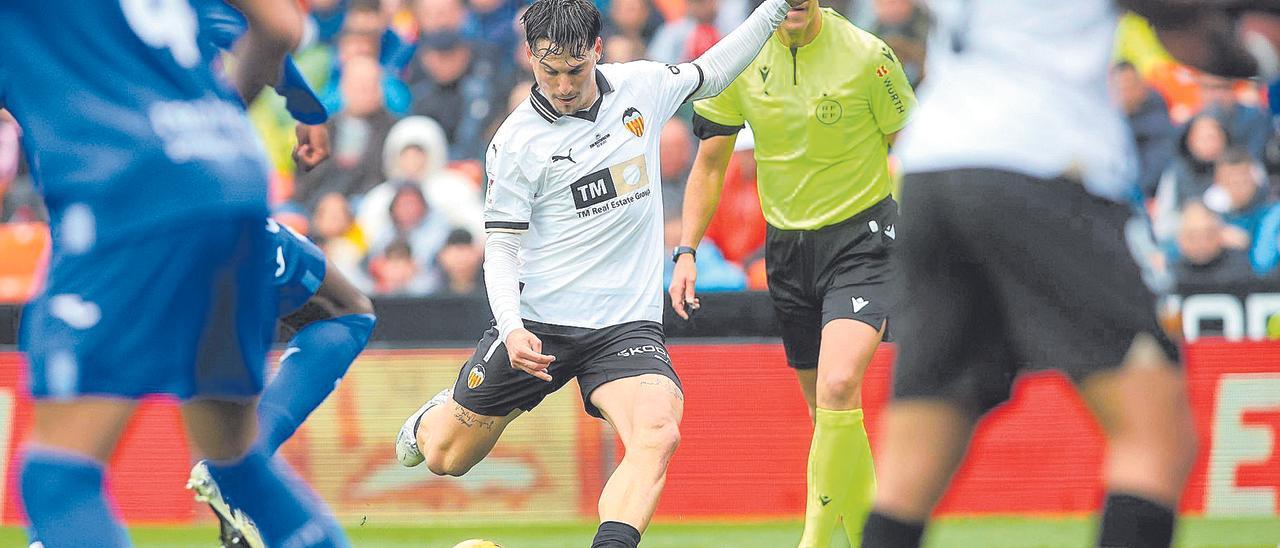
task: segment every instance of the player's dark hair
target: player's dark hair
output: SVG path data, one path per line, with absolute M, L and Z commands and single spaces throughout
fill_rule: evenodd
M 536 0 L 525 12 L 521 18 L 521 22 L 525 29 L 527 43 L 537 58 L 564 53 L 578 59 L 585 57 L 599 38 L 601 27 L 601 17 L 599 12 L 590 0 Z M 550 45 L 540 50 L 534 44 L 544 39 L 548 40 Z

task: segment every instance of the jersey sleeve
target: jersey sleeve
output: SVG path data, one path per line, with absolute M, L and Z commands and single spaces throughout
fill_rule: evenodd
M 707 99 L 696 101 L 694 105 L 693 132 L 700 139 L 707 139 L 712 137 L 735 134 L 745 126 L 745 116 L 740 106 L 738 90 L 738 82 L 736 78 L 732 84 L 718 95 Z
M 682 104 L 688 101 L 701 86 L 704 80 L 702 69 L 693 63 L 682 63 L 677 65 L 665 64 L 649 61 L 636 61 L 629 64 L 635 67 L 641 76 L 640 83 L 653 92 L 658 110 L 659 118 L 664 122 L 671 117 Z
M 873 71 L 875 78 L 866 80 L 871 87 L 868 91 L 870 97 L 869 102 L 871 112 L 881 132 L 886 135 L 899 131 L 905 126 L 917 103 L 914 92 L 909 83 L 900 61 L 889 47 L 882 42 L 878 44 L 881 49 L 880 53 L 866 69 Z
M 483 217 L 486 232 L 522 233 L 528 230 L 531 216 L 534 191 L 534 183 L 524 176 L 518 162 L 518 150 L 511 150 L 508 144 L 495 139 L 486 152 L 486 173 L 488 180 Z

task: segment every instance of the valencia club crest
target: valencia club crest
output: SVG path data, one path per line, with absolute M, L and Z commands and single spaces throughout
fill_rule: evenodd
M 623 121 L 626 128 L 637 137 L 642 137 L 645 129 L 645 124 L 643 116 L 635 107 L 628 107 L 623 115 Z

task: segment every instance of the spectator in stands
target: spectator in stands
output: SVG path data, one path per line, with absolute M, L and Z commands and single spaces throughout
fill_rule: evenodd
M 322 196 L 317 202 L 311 222 L 311 237 L 324 252 L 325 256 L 336 266 L 343 276 L 354 283 L 361 289 L 368 289 L 367 277 L 361 267 L 368 253 L 368 242 L 362 229 L 354 220 L 348 200 L 342 193 L 331 192 Z
M 1174 236 L 1181 207 L 1190 200 L 1202 201 L 1204 193 L 1213 183 L 1214 164 L 1229 144 L 1229 139 L 1221 122 L 1212 115 L 1201 114 L 1189 121 L 1180 136 L 1175 156 L 1163 174 L 1157 186 L 1155 207 L 1153 213 L 1156 235 L 1162 241 L 1167 241 Z
M 385 142 L 383 161 L 388 180 L 371 190 L 364 196 L 357 213 L 357 222 L 371 235 L 392 233 L 391 220 L 386 213 L 401 184 L 408 183 L 417 187 L 431 209 L 443 217 L 451 228 L 464 228 L 478 236 L 483 234 L 482 198 L 478 184 L 463 177 L 447 167 L 448 145 L 443 131 L 437 123 L 426 117 L 412 116 L 398 122 L 391 130 Z
M 603 62 L 612 63 L 625 63 L 634 61 L 644 59 L 646 54 L 645 45 L 637 38 L 621 35 L 615 35 L 604 41 L 603 48 Z
M 495 72 L 509 70 L 513 59 L 512 54 L 521 42 L 516 38 L 524 36 L 517 33 L 517 28 L 512 24 L 523 2 L 519 0 L 470 0 L 470 14 L 464 26 L 465 34 L 474 38 L 478 46 L 477 56 L 495 65 Z
M 376 57 L 391 75 L 404 69 L 413 53 L 413 45 L 404 41 L 390 27 L 390 16 L 378 0 L 352 0 L 343 20 L 342 26 L 343 32 L 370 36 L 377 40 L 378 50 Z
M 664 24 L 658 29 L 649 45 L 648 53 L 649 59 L 670 64 L 684 63 L 695 59 L 717 42 L 733 27 L 721 28 L 717 26 L 718 0 L 687 0 L 686 5 L 687 10 L 684 17 Z
M 690 128 L 681 118 L 671 118 L 663 128 L 660 137 L 660 164 L 663 200 L 665 205 L 677 207 L 682 203 L 684 194 L 684 184 L 688 177 L 693 157 L 693 136 Z
M 705 238 L 698 247 L 698 276 L 695 282 L 695 289 L 700 292 L 739 291 L 746 289 L 746 276 L 741 268 L 727 261 L 713 241 Z M 664 203 L 665 214 L 664 237 L 666 249 L 665 256 L 669 257 L 679 244 L 682 232 L 681 209 Z M 664 260 L 664 284 L 669 286 L 672 278 L 674 262 Z
M 1199 202 L 1190 202 L 1183 209 L 1177 236 L 1178 251 L 1180 256 L 1173 269 L 1175 278 L 1180 287 L 1225 288 L 1235 284 L 1245 283 L 1255 279 L 1247 254 L 1243 251 L 1225 246 L 1223 239 L 1223 221 L 1219 216 Z
M 1227 226 L 1224 230 L 1224 244 L 1235 249 L 1249 249 L 1255 240 L 1262 220 L 1276 205 L 1270 201 L 1265 187 L 1266 179 L 1262 165 L 1244 149 L 1232 147 L 1225 150 L 1215 165 L 1214 183 L 1204 194 L 1204 204 L 1222 217 Z
M 331 67 L 327 86 L 320 94 L 323 104 L 329 112 L 336 112 L 342 109 L 343 96 L 340 87 L 342 70 L 351 59 L 358 57 L 371 57 L 378 60 L 384 69 L 381 75 L 382 90 L 384 105 L 391 113 L 400 116 L 407 112 L 411 100 L 408 88 L 397 76 L 406 65 L 413 52 L 412 45 L 404 43 L 387 25 L 386 17 L 375 2 L 362 0 L 353 6 L 344 19 L 342 32 L 337 39 L 337 54 Z
M 1274 133 L 1269 117 L 1259 109 L 1241 104 L 1238 99 L 1234 90 L 1234 81 L 1203 73 L 1199 78 L 1199 84 L 1206 111 L 1215 114 L 1223 124 L 1231 141 L 1244 147 L 1254 158 L 1262 158 L 1266 147 Z
M 316 40 L 323 44 L 332 44 L 341 31 L 347 5 L 346 0 L 310 0 L 308 3 L 309 15 L 316 28 Z
M 442 273 L 442 283 L 437 294 L 452 295 L 485 295 L 482 270 L 483 254 L 482 249 L 477 245 L 471 233 L 461 229 L 456 229 L 449 234 L 444 246 L 437 256 L 436 261 Z
M 477 160 L 483 157 L 485 130 L 498 112 L 493 103 L 498 96 L 491 64 L 473 62 L 472 43 L 459 32 L 441 31 L 421 35 L 416 61 L 410 72 L 415 82 L 412 88 L 413 100 L 412 112 L 416 115 L 430 117 L 441 125 L 451 146 L 451 160 L 466 159 Z
M 420 34 L 428 34 L 447 31 L 458 32 L 463 32 L 468 16 L 468 11 L 462 0 L 416 0 L 414 12 L 418 22 Z
M 652 7 L 650 0 L 611 0 L 607 18 L 603 22 L 602 37 L 607 38 L 620 34 L 641 40 L 645 44 L 649 44 L 663 20 Z
M 347 61 L 340 85 L 344 107 L 329 119 L 328 125 L 332 146 L 332 157 L 310 172 L 299 174 L 295 199 L 307 205 L 314 205 L 315 200 L 327 192 L 339 192 L 349 197 L 363 193 L 383 181 L 381 165 L 383 143 L 395 119 L 383 105 L 381 81 L 382 69 L 375 59 L 365 56 L 358 56 Z
M 1269 278 L 1280 278 L 1280 207 L 1274 207 L 1260 220 L 1253 245 L 1250 250 L 1250 259 L 1256 273 Z
M 443 212 L 430 208 L 418 186 L 411 183 L 402 183 L 397 189 L 388 212 L 391 221 L 387 228 L 379 232 L 370 232 L 371 250 L 380 255 L 394 241 L 402 239 L 409 243 L 420 272 L 434 282 L 439 280 L 439 273 L 435 263 L 435 258 L 453 228 L 444 217 Z
M 1123 61 L 1114 65 L 1111 72 L 1111 83 L 1116 100 L 1127 116 L 1137 149 L 1139 160 L 1138 181 L 1146 197 L 1154 197 L 1161 176 L 1176 153 L 1178 132 L 1171 122 L 1166 104 L 1161 95 L 1148 85 L 1132 64 Z
M 758 286 L 752 286 L 753 262 L 763 263 L 763 249 L 767 228 L 760 202 L 757 184 L 757 168 L 754 155 L 754 136 L 749 127 L 739 132 L 734 145 L 733 154 L 726 169 L 719 204 L 704 236 L 715 242 L 727 260 L 748 267 L 748 286 L 759 290 L 767 288 L 766 279 L 761 275 Z
M 424 271 L 414 254 L 413 248 L 405 238 L 397 238 L 387 245 L 384 251 L 370 261 L 370 271 L 373 281 L 373 294 L 380 296 L 423 296 L 431 293 L 437 285 L 437 281 Z
M 913 88 L 918 85 L 923 76 L 926 41 L 931 22 L 928 12 L 914 0 L 874 0 L 873 7 L 875 21 L 869 30 L 886 43 L 897 56 L 910 83 Z

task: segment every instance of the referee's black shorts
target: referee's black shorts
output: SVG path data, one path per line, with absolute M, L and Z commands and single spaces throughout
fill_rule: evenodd
M 888 259 L 897 234 L 898 205 L 891 196 L 844 221 L 815 230 L 784 230 L 769 226 L 767 230 L 765 258 L 769 290 L 779 322 L 788 364 L 797 369 L 817 368 L 822 328 L 834 319 L 853 319 L 867 324 L 878 330 L 887 324 L 887 320 L 898 299 L 893 286 L 894 266 Z
M 895 257 L 904 281 L 903 300 L 894 324 L 899 350 L 893 381 L 894 399 L 947 399 L 981 414 L 1006 400 L 1016 375 L 1022 370 L 1059 369 L 1078 383 L 1092 374 L 1120 366 L 1138 335 L 1150 334 L 1175 364 L 1179 353 L 1157 321 L 1155 294 L 1145 283 L 1126 236 L 1133 215 L 1130 207 L 1089 194 L 1079 182 L 1067 179 L 1041 180 L 1026 175 L 988 169 L 965 169 L 906 175 L 902 189 L 902 214 Z

